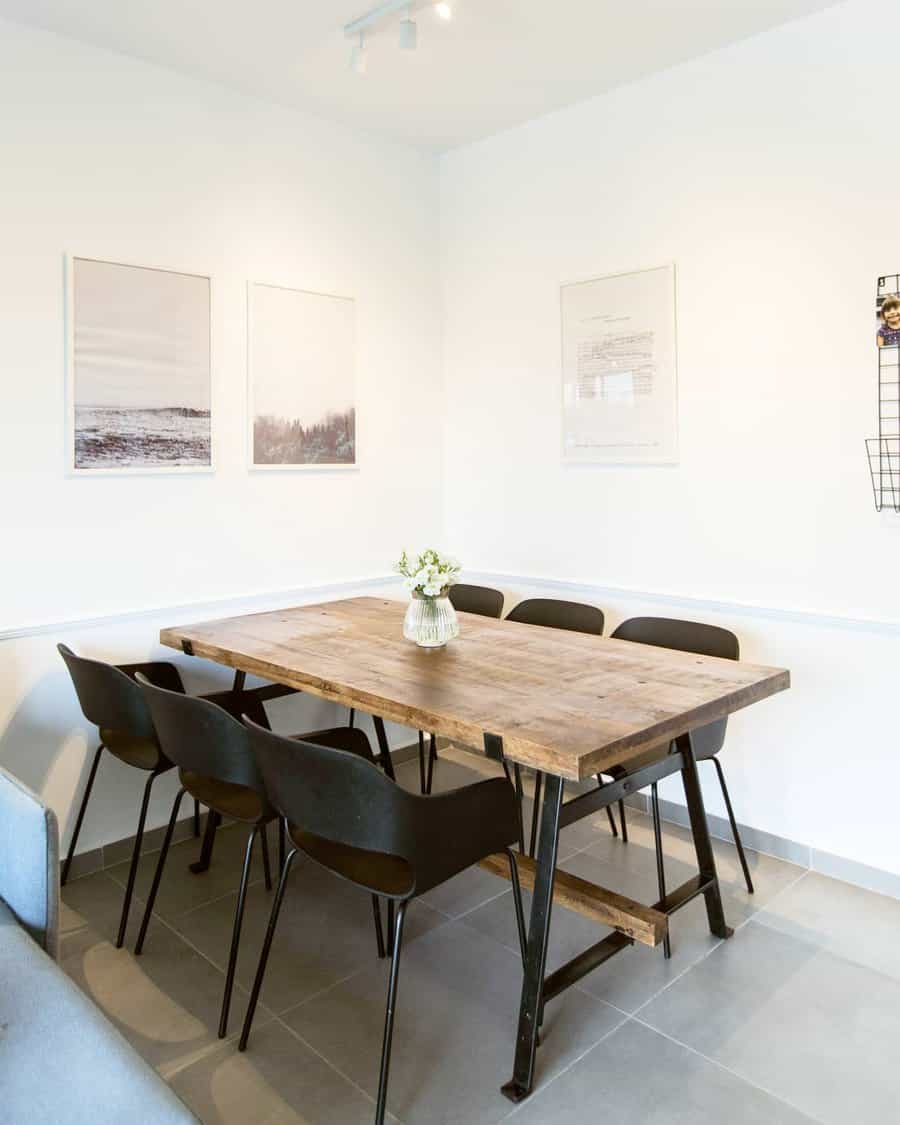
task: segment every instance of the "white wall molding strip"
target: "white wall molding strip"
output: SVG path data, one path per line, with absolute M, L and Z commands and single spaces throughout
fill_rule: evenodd
M 900 635 L 900 620 L 889 618 L 875 618 L 829 613 L 814 609 L 791 609 L 735 601 L 708 599 L 670 592 L 650 591 L 627 587 L 607 586 L 568 579 L 556 579 L 540 576 L 472 569 L 464 572 L 465 581 L 491 583 L 513 589 L 523 586 L 579 595 L 597 600 L 606 598 L 648 602 L 715 613 L 761 618 L 822 628 L 839 628 Z
M 389 585 L 399 585 L 400 579 L 391 573 L 329 583 L 305 585 L 285 590 L 223 596 L 213 600 L 159 606 L 130 611 L 122 611 L 88 617 L 65 619 L 23 624 L 0 629 L 0 642 L 80 629 L 96 628 L 161 616 L 177 617 L 184 614 L 213 617 L 223 612 L 229 615 L 282 608 L 318 599 L 338 599 Z

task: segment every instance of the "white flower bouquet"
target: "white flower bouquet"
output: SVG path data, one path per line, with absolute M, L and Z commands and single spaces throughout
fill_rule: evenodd
M 404 549 L 394 570 L 403 577 L 406 588 L 415 596 L 428 598 L 439 597 L 446 597 L 449 587 L 458 582 L 461 568 L 458 562 L 448 556 L 443 556 L 434 549 L 427 549 L 416 557 L 410 557 Z

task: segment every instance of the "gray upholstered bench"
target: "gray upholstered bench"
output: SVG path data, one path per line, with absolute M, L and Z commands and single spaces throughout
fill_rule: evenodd
M 7 1125 L 32 1125 L 41 1121 L 57 1125 L 108 1125 L 136 1122 L 146 1125 L 196 1125 L 196 1118 L 57 965 L 59 890 L 58 834 L 55 816 L 35 795 L 4 770 L 0 769 L 0 1119 Z

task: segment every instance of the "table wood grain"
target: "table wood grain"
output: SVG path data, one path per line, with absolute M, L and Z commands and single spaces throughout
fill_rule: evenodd
M 194 655 L 480 749 L 486 732 L 500 736 L 508 759 L 567 779 L 581 780 L 606 771 L 646 749 L 789 688 L 788 671 L 621 641 L 460 613 L 460 637 L 441 650 L 422 650 L 401 636 L 405 604 L 391 599 L 363 597 L 162 629 L 160 643 L 180 650 L 188 641 Z

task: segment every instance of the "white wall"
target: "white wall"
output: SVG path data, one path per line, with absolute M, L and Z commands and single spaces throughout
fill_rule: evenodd
M 10 23 L 0 22 L 0 365 L 4 406 L 0 413 L 0 495 L 2 499 L 0 630 L 164 607 L 230 599 L 387 574 L 402 544 L 438 535 L 442 524 L 440 467 L 441 407 L 437 164 L 434 159 L 143 64 Z M 73 479 L 64 475 L 63 255 L 65 251 L 211 274 L 216 473 L 209 475 Z M 357 299 L 359 472 L 248 473 L 246 466 L 246 283 L 249 279 L 352 295 Z M 75 647 L 115 659 L 141 659 L 171 614 L 0 643 L 0 761 L 49 795 L 67 829 L 77 775 L 86 773 L 86 733 L 51 641 L 68 638 Z M 84 827 L 84 848 L 133 832 L 139 781 L 114 765 L 100 778 L 95 812 Z M 150 817 L 155 824 L 165 815 L 162 799 Z M 428 461 L 428 473 L 410 473 L 410 465 Z
M 218 613 L 305 595 L 303 587 L 384 574 L 399 545 L 441 540 L 475 570 L 502 572 L 501 586 L 526 592 L 528 577 L 575 580 L 594 588 L 557 592 L 599 601 L 614 623 L 631 613 L 655 611 L 733 624 L 748 659 L 791 667 L 794 689 L 733 719 L 725 758 L 739 817 L 752 826 L 890 871 L 900 872 L 893 803 L 900 767 L 893 743 L 896 652 L 900 638 L 900 520 L 872 512 L 862 441 L 875 427 L 872 295 L 876 274 L 900 269 L 900 241 L 892 216 L 900 158 L 891 136 L 891 82 L 900 16 L 888 3 L 855 1 L 447 156 L 439 172 L 431 159 L 135 62 L 3 22 L 0 29 L 0 368 L 7 406 L 0 414 L 3 572 L 0 629 L 219 599 Z M 218 471 L 214 476 L 73 480 L 63 476 L 62 251 L 213 272 Z M 674 260 L 678 266 L 681 465 L 674 469 L 562 468 L 559 457 L 559 282 Z M 358 298 L 362 463 L 358 474 L 247 474 L 244 458 L 244 282 L 249 278 L 352 293 Z M 0 761 L 45 792 L 69 827 L 74 794 L 90 739 L 52 646 L 57 638 L 109 659 L 141 658 L 170 612 L 0 642 Z M 130 833 L 138 791 L 133 775 L 113 764 L 98 783 L 97 814 L 85 825 L 84 848 Z M 219 681 L 220 673 L 184 661 L 192 688 Z M 447 394 L 443 404 L 440 367 L 442 329 Z M 150 821 L 165 816 L 164 789 Z
M 900 520 L 874 511 L 862 440 L 876 430 L 873 300 L 876 276 L 900 269 L 900 230 L 894 221 L 900 152 L 892 137 L 892 80 L 900 31 L 900 8 L 889 2 L 851 2 L 448 155 L 442 160 L 442 233 L 447 431 L 445 470 L 448 544 L 470 565 L 482 570 L 595 584 L 614 621 L 671 594 L 665 613 L 734 622 L 749 659 L 793 668 L 794 691 L 735 719 L 726 760 L 740 817 L 752 826 L 900 873 L 894 804 L 900 778 L 895 709 L 900 630 L 878 624 L 900 621 Z M 681 462 L 677 468 L 564 467 L 560 462 L 560 385 L 558 287 L 561 282 L 672 262 L 677 264 Z M 846 627 L 729 607 L 727 602 L 873 620 L 875 626 Z

